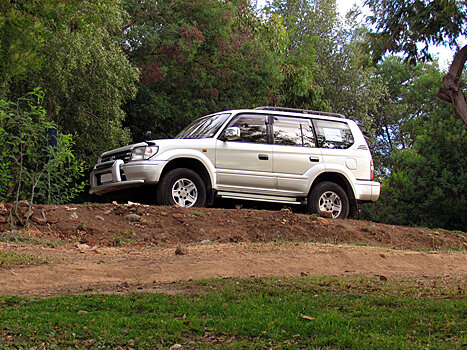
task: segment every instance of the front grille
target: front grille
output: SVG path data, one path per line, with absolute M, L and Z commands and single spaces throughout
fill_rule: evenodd
M 114 161 L 118 159 L 122 159 L 126 164 L 130 159 L 132 151 L 123 151 L 121 152 L 119 152 L 108 154 L 107 155 L 102 157 L 101 162 L 101 163 L 109 161 Z

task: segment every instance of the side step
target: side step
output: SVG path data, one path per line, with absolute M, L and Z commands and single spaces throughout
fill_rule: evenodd
M 307 204 L 306 199 L 300 201 L 293 197 L 287 197 L 273 196 L 254 194 L 221 191 L 217 192 L 217 196 L 221 198 L 235 199 L 246 200 L 258 201 L 269 202 L 273 202 L 291 204 L 299 205 L 300 204 Z

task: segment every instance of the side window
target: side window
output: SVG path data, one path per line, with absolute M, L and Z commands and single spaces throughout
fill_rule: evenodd
M 311 147 L 316 147 L 315 137 L 310 120 L 303 118 L 296 118 L 279 116 L 274 118 L 273 130 L 274 136 L 274 144 Z
M 348 125 L 344 122 L 322 120 L 314 119 L 315 126 L 318 142 L 318 146 L 322 148 L 332 148 L 345 149 L 350 147 L 354 143 L 354 139 L 350 129 Z
M 267 132 L 266 121 L 267 116 L 263 115 L 253 115 L 243 114 L 238 117 L 230 126 L 235 126 L 240 127 L 241 135 L 237 142 L 260 143 L 267 143 Z

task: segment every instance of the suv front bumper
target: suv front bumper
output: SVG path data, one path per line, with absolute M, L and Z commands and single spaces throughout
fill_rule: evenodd
M 134 161 L 126 163 L 120 159 L 116 160 L 97 164 L 91 173 L 90 180 L 91 188 L 89 192 L 91 194 L 101 194 L 138 186 L 145 184 L 156 184 L 159 180 L 165 161 L 152 161 L 148 160 L 142 161 Z

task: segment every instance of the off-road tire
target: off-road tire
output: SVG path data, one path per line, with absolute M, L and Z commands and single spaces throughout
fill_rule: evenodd
M 178 205 L 190 207 L 201 207 L 205 205 L 206 199 L 206 187 L 201 177 L 193 170 L 185 168 L 179 168 L 168 171 L 166 174 L 164 174 L 158 185 L 156 196 L 158 204 L 163 205 Z M 184 184 L 190 185 L 191 191 L 188 191 Z M 194 190 L 192 185 L 192 183 L 194 186 Z M 183 205 L 184 203 L 188 205 Z
M 347 195 L 343 189 L 336 183 L 328 181 L 324 181 L 316 185 L 308 195 L 308 213 L 313 214 L 322 214 L 322 208 L 328 206 L 327 210 L 323 210 L 328 213 L 332 212 L 333 218 L 344 219 L 348 217 L 350 209 L 349 200 Z M 340 205 L 340 211 L 338 216 L 335 208 Z M 332 205 L 332 209 L 329 208 Z

